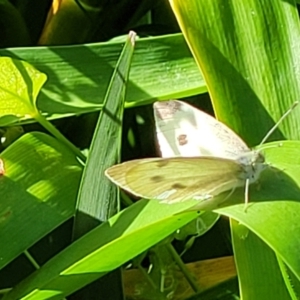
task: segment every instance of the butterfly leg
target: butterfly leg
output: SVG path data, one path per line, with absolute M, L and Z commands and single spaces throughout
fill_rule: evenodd
M 232 188 L 229 193 L 222 202 L 224 202 L 232 195 L 235 190 L 235 188 Z
M 249 185 L 250 181 L 249 183 L 249 178 L 246 179 L 245 188 L 245 201 L 244 212 L 246 212 L 248 206 L 249 200 Z

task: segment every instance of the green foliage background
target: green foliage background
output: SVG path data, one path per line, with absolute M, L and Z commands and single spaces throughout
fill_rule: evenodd
M 245 214 L 242 208 L 243 190 L 237 190 L 229 203 L 213 212 L 185 212 L 195 203 L 185 203 L 169 206 L 152 201 L 142 200 L 116 214 L 120 206 L 118 191 L 103 177 L 103 170 L 120 159 L 121 131 L 124 127 L 123 145 L 127 145 L 132 158 L 149 154 L 142 153 L 143 145 L 152 144 L 149 111 L 145 105 L 139 110 L 126 109 L 122 127 L 123 108 L 134 108 L 160 100 L 192 96 L 209 91 L 216 116 L 232 128 L 251 146 L 258 145 L 266 133 L 299 96 L 299 19 L 296 3 L 291 1 L 269 0 L 225 1 L 173 0 L 170 3 L 183 34 L 175 33 L 178 29 L 168 2 L 148 1 L 121 1 L 117 4 L 66 0 L 61 2 L 56 14 L 50 8 L 51 3 L 34 2 L 35 9 L 41 13 L 33 19 L 32 1 L 0 1 L 0 14 L 6 16 L 1 34 L 1 57 L 0 120 L 5 139 L 14 125 L 23 126 L 24 130 L 29 132 L 10 144 L 1 154 L 5 167 L 5 175 L 0 178 L 0 209 L 1 267 L 0 276 L 5 277 L 11 265 L 20 263 L 15 260 L 22 252 L 37 270 L 31 275 L 32 267 L 28 267 L 28 273 L 16 278 L 3 288 L 14 287 L 3 299 L 62 299 L 124 264 L 193 220 L 200 217 L 205 232 L 211 228 L 220 214 L 230 217 L 233 248 L 239 279 L 240 296 L 244 299 L 296 299 L 299 292 L 300 268 L 298 235 L 300 230 L 299 219 L 299 109 L 295 109 L 272 136 L 274 140 L 290 139 L 278 147 L 262 146 L 268 162 L 279 171 L 269 170 L 262 175 L 260 189 L 253 187 L 250 192 L 252 204 Z M 65 240 L 61 247 L 54 249 L 55 242 L 46 243 L 47 255 L 40 254 L 36 243 L 48 234 L 49 239 Z M 134 45 L 126 35 L 121 41 L 108 39 L 126 33 L 133 28 L 141 36 Z M 140 26 L 142 18 L 150 9 L 153 15 L 153 24 L 147 27 Z M 64 227 L 55 235 L 54 230 L 74 216 L 73 228 Z M 83 289 L 84 296 L 98 294 L 97 287 Z M 118 271 L 110 283 L 97 282 L 101 289 L 120 278 Z M 70 139 L 66 139 L 48 120 L 55 120 L 56 124 Z M 35 125 L 36 120 L 53 135 L 35 131 L 45 131 Z M 78 148 L 89 150 L 87 162 Z M 136 115 L 146 123 L 137 127 Z M 112 297 L 121 298 L 121 286 Z M 133 133 L 129 147 L 126 134 Z M 144 37 L 146 30 L 152 33 L 153 37 Z M 65 118 L 85 114 L 81 117 Z

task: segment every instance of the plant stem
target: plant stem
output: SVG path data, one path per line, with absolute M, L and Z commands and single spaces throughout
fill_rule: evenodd
M 39 113 L 37 113 L 35 117 L 36 120 L 46 129 L 55 137 L 60 141 L 70 148 L 83 162 L 86 162 L 86 156 L 72 143 L 58 130 L 57 130 L 55 126 L 53 126 L 51 122 L 50 122 Z
M 31 255 L 26 249 L 24 252 L 25 255 L 32 264 L 37 270 L 41 268 L 40 267 L 33 257 Z
M 200 288 L 197 283 L 194 279 L 192 275 L 183 262 L 181 258 L 178 254 L 174 248 L 171 244 L 172 243 L 169 243 L 166 245 L 172 256 L 174 260 L 177 264 L 186 278 L 192 288 L 196 293 L 201 291 Z

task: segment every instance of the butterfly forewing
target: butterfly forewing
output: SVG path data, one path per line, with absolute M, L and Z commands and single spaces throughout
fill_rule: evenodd
M 193 199 L 198 200 L 204 200 L 225 191 L 230 190 L 243 185 L 245 181 L 241 174 L 243 174 L 243 169 L 239 164 L 232 160 L 208 157 L 193 157 L 191 158 L 179 157 L 164 159 L 154 158 L 130 161 L 112 167 L 107 170 L 106 174 L 111 180 L 124 189 L 136 195 L 144 198 L 153 199 L 169 202 L 175 202 L 189 200 Z
M 184 156 L 214 156 L 232 159 L 236 159 L 241 153 L 250 151 L 246 144 L 242 140 L 242 139 L 229 128 L 214 118 L 207 114 L 184 102 L 173 100 L 172 101 L 158 102 L 154 103 L 154 112 L 157 136 L 161 152 L 163 157 Z

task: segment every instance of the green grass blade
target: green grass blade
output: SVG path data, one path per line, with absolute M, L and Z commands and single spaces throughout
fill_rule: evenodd
M 128 79 L 132 56 L 134 49 L 134 43 L 135 35 L 131 33 L 124 47 L 111 80 L 104 103 L 103 109 L 99 117 L 90 149 L 86 166 L 83 175 L 80 189 L 78 197 L 78 207 L 79 213 L 75 219 L 75 235 L 78 236 L 78 231 L 82 231 L 83 228 L 89 228 L 89 221 L 92 228 L 96 220 L 105 221 L 119 210 L 118 195 L 118 189 L 105 177 L 104 172 L 107 168 L 116 163 L 120 153 L 122 130 L 122 124 L 126 85 Z M 88 220 L 85 216 L 89 216 Z
M 95 227 L 101 222 L 107 221 L 113 215 L 120 210 L 119 197 L 119 190 L 105 177 L 104 172 L 108 167 L 116 163 L 116 159 L 120 156 L 123 117 L 126 87 L 128 80 L 131 63 L 134 50 L 136 34 L 134 32 L 130 32 L 111 79 L 104 102 L 103 108 L 101 112 L 98 120 L 89 152 L 88 160 L 83 175 L 81 185 L 78 196 L 77 211 L 73 228 L 73 239 L 77 239 Z M 112 273 L 107 277 L 100 279 L 92 285 L 87 286 L 79 292 L 83 295 L 90 295 L 87 297 L 99 297 L 99 291 L 104 289 L 108 286 L 114 286 L 115 288 L 111 296 L 121 297 L 115 294 L 121 293 L 122 289 L 122 279 L 121 268 Z
M 23 297 L 27 299 L 60 299 L 68 295 L 125 263 L 129 260 L 140 254 L 198 216 L 196 212 L 179 213 L 183 210 L 192 206 L 195 202 L 175 204 L 176 205 L 161 204 L 156 201 L 151 201 L 141 200 L 113 217 L 107 222 L 96 228 L 75 242 L 48 262 L 37 271 L 18 285 L 4 297 L 5 300 L 12 299 L 19 299 Z
M 0 54 L 26 60 L 38 69 L 48 75 L 48 79 L 38 98 L 38 107 L 45 116 L 52 119 L 99 110 L 102 106 L 110 79 L 119 56 L 123 42 L 107 42 L 74 46 L 45 47 L 0 49 Z M 181 34 L 175 34 L 150 38 L 142 38 L 137 40 L 135 54 L 132 64 L 126 98 L 126 107 L 150 103 L 158 99 L 166 99 L 184 97 L 206 92 L 206 87 L 199 71 Z M 4 114 L 7 107 L 0 101 L 0 115 Z M 100 69 L 94 67 L 101 64 Z
M 238 222 L 231 219 L 231 224 L 232 240 L 234 244 L 234 252 L 240 284 L 240 293 L 244 299 L 267 299 L 274 296 L 278 299 L 286 300 L 290 299 L 289 295 L 285 286 L 280 270 L 279 270 L 275 254 L 266 244 L 253 233 L 249 231 L 246 238 L 239 236 L 240 229 L 237 227 L 244 226 L 238 224 Z

